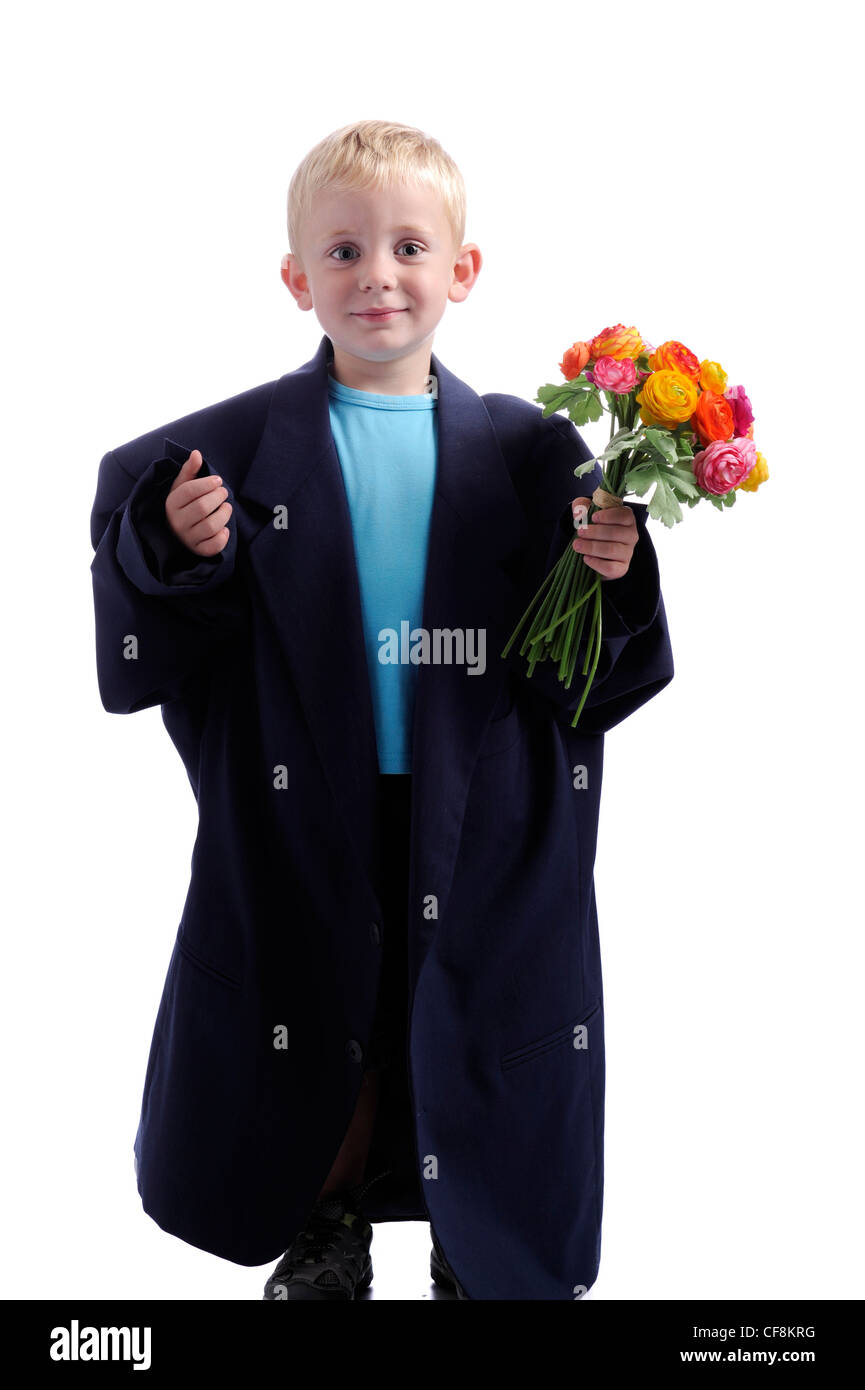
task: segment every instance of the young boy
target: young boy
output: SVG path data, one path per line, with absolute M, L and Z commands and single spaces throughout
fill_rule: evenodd
M 478 246 L 464 242 L 465 194 L 458 168 L 434 138 L 408 127 L 368 120 L 329 135 L 302 161 L 289 186 L 289 245 L 281 276 L 301 311 L 313 310 L 325 334 L 313 359 L 276 380 L 190 414 L 110 451 L 101 461 L 92 525 L 98 679 L 104 708 L 126 714 L 156 705 L 186 767 L 200 812 L 191 875 L 154 1030 L 134 1151 L 143 1208 L 164 1230 L 230 1261 L 255 1266 L 282 1256 L 264 1288 L 266 1299 L 353 1299 L 371 1282 L 371 1222 L 430 1220 L 433 1279 L 467 1299 L 575 1299 L 597 1278 L 603 1193 L 604 1003 L 593 879 L 604 734 L 672 680 L 673 663 L 645 505 L 606 510 L 574 540 L 573 511 L 600 483 L 600 469 L 576 483 L 573 468 L 592 455 L 570 422 L 508 394 L 479 397 L 430 351 L 447 303 L 465 301 L 482 266 Z M 540 582 L 571 540 L 603 579 L 603 646 L 593 688 L 575 731 L 569 725 L 582 692 L 581 660 L 570 692 L 545 662 L 527 679 L 525 658 L 499 655 Z

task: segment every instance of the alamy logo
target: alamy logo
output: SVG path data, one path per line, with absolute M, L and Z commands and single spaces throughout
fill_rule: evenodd
M 379 664 L 464 664 L 469 667 L 468 674 L 483 674 L 485 670 L 486 629 L 451 629 L 435 628 L 430 631 L 423 628 L 412 629 L 408 620 L 401 620 L 399 634 L 395 628 L 381 628 L 378 633 L 379 648 L 378 657 Z
M 151 1367 L 151 1327 L 99 1327 L 89 1326 L 79 1327 L 78 1319 L 73 1319 L 70 1327 L 56 1327 L 51 1330 L 50 1358 L 57 1361 L 132 1361 L 134 1370 L 145 1370 Z

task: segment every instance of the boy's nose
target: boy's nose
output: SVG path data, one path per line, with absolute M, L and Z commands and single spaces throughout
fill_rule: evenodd
M 377 289 L 392 288 L 398 276 L 389 255 L 370 256 L 367 261 L 359 277 L 359 284 L 362 289 L 368 288 Z
M 359 279 L 359 287 L 362 291 L 372 293 L 380 293 L 394 288 L 396 282 L 395 277 L 383 274 L 379 275 L 367 273 Z

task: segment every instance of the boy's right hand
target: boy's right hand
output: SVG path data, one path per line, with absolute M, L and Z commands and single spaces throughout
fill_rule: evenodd
M 177 538 L 193 553 L 202 557 L 212 557 L 224 549 L 229 539 L 228 520 L 232 511 L 231 505 L 224 500 L 228 495 L 220 477 L 213 475 L 195 478 L 202 463 L 202 453 L 197 449 L 192 451 L 182 466 L 166 498 L 165 507 L 166 519 Z

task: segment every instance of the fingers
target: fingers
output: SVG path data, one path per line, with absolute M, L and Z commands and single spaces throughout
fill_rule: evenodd
M 629 560 L 636 543 L 636 527 L 601 522 L 596 525 L 594 516 L 587 527 L 581 528 L 573 542 L 573 547 L 581 553 L 590 555 L 596 558 L 604 558 Z M 595 516 L 602 515 L 596 512 Z
M 601 518 L 605 524 L 622 524 L 630 526 L 636 526 L 636 520 L 632 509 L 626 505 L 622 504 L 595 509 L 592 519 Z M 572 500 L 572 513 L 576 514 L 578 508 L 587 511 L 592 503 L 592 499 L 588 497 L 577 497 Z
M 176 502 L 172 511 L 170 500 L 166 499 L 166 507 L 172 527 L 186 545 L 197 550 L 201 542 L 208 542 L 226 526 L 232 513 L 232 505 L 226 501 L 228 491 L 216 480 L 206 480 L 215 482 L 205 493 L 194 496 L 184 505 L 178 507 Z M 178 497 L 182 496 L 182 490 L 178 490 Z
M 225 548 L 230 537 L 229 529 L 225 527 L 218 532 L 215 536 L 194 546 L 194 553 L 206 558 L 213 556 Z
M 227 524 L 232 511 L 231 504 L 227 502 L 223 503 L 185 531 L 187 544 L 198 548 L 200 542 L 208 542 L 224 529 L 228 535 Z M 188 507 L 183 509 L 184 513 L 202 503 L 206 503 L 206 499 L 195 499 Z M 227 495 L 224 488 L 220 488 L 219 492 Z
M 606 539 L 598 540 L 589 537 L 585 532 L 581 532 L 572 543 L 573 548 L 585 558 L 606 559 L 617 561 L 629 562 L 634 546 L 628 541 L 610 541 Z
M 232 505 L 226 501 L 228 492 L 218 475 L 209 475 L 199 478 L 194 477 L 202 465 L 202 452 L 196 449 L 191 452 L 181 467 L 166 498 L 166 513 L 173 530 L 188 548 L 205 557 L 219 553 L 226 545 L 230 535 L 227 524 L 232 512 Z
M 596 510 L 589 521 L 578 528 L 578 534 L 572 542 L 572 548 L 583 557 L 585 563 L 606 578 L 620 578 L 627 572 L 637 540 L 636 520 L 632 511 L 626 507 L 610 507 Z M 580 509 L 587 508 L 588 498 L 576 498 L 572 503 L 572 510 L 576 521 Z
M 634 547 L 627 545 L 610 545 L 606 543 L 585 540 L 581 535 L 572 542 L 573 549 L 582 556 L 585 564 L 599 573 L 602 578 L 614 579 L 622 577 L 628 572 Z
M 192 451 L 182 465 L 172 485 L 171 493 L 194 478 L 202 463 L 202 455 L 198 449 Z
M 620 540 L 636 535 L 636 521 L 633 511 L 628 507 L 623 505 L 596 509 L 587 524 L 604 526 L 608 530 L 604 532 L 604 539 Z M 572 513 L 576 525 L 579 513 L 587 514 L 591 499 L 585 498 L 577 498 L 572 501 Z
M 202 463 L 202 456 L 200 450 L 193 450 L 179 471 L 168 494 L 173 500 L 177 507 L 183 507 L 192 499 L 205 495 L 221 485 L 223 479 L 215 475 L 206 475 L 200 478 L 195 477 Z

